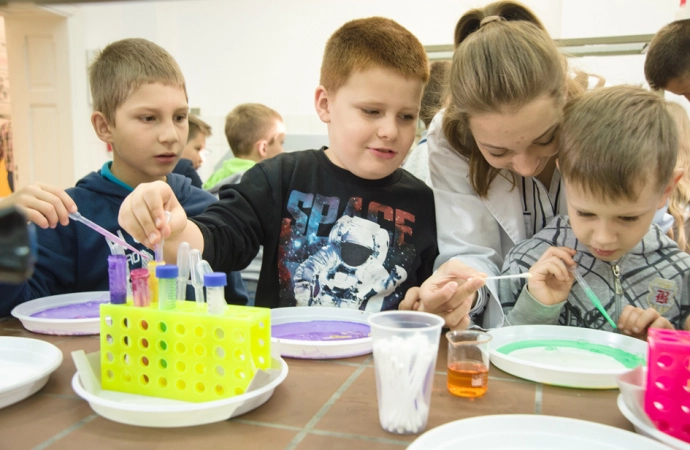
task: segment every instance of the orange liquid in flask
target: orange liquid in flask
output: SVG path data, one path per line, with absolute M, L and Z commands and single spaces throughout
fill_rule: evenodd
M 474 361 L 463 361 L 451 363 L 448 367 L 447 387 L 450 392 L 455 395 L 465 397 L 479 397 L 486 393 L 488 386 L 488 369 L 483 363 Z

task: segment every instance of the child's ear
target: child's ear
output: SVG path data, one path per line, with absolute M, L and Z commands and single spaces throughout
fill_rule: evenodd
M 557 157 L 555 163 L 557 169 L 560 171 L 559 163 L 559 159 Z
M 317 87 L 315 94 L 315 107 L 316 111 L 322 122 L 326 123 L 330 123 L 330 103 L 328 93 L 325 87 L 321 86 Z
M 91 120 L 92 126 L 98 137 L 101 141 L 108 143 L 112 143 L 113 139 L 111 128 L 108 122 L 103 113 L 97 111 L 92 113 Z
M 684 174 L 684 169 L 680 168 L 676 168 L 673 173 L 667 185 L 664 189 L 659 204 L 656 209 L 658 209 L 666 205 L 668 200 L 676 186 Z
M 260 140 L 255 143 L 254 147 L 261 159 L 265 159 L 267 155 L 267 144 L 268 144 L 266 140 Z

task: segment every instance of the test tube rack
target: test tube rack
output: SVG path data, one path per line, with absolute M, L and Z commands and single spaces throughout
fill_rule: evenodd
M 211 401 L 244 394 L 257 369 L 270 369 L 270 309 L 228 305 L 223 315 L 210 315 L 193 302 L 177 301 L 175 310 L 159 310 L 157 302 L 148 307 L 134 307 L 130 301 L 126 305 L 102 304 L 100 310 L 101 381 L 104 389 L 142 395 L 196 402 Z
M 649 417 L 659 430 L 690 444 L 690 331 L 649 328 L 648 333 L 648 364 L 647 381 L 645 395 L 645 411 Z

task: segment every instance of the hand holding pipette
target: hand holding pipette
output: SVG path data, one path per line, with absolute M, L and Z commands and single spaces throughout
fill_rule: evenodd
M 531 276 L 528 280 L 527 288 L 532 297 L 541 303 L 548 306 L 557 304 L 566 301 L 571 290 L 574 280 L 574 276 L 570 269 L 577 266 L 573 258 L 576 251 L 566 247 L 549 247 L 534 265 L 530 268 L 529 272 Z
M 138 250 L 129 244 L 118 236 L 112 233 L 91 221 L 83 216 L 78 212 L 74 213 L 69 213 L 69 218 L 73 220 L 78 221 L 109 239 L 113 242 L 118 244 L 141 256 L 143 258 L 149 260 L 150 256 Z

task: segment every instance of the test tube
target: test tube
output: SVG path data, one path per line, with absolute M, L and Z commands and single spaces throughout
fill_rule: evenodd
M 178 275 L 178 268 L 174 265 L 158 265 L 156 268 L 156 275 L 158 279 L 159 287 L 158 295 L 159 303 L 159 309 L 168 310 L 175 309 L 177 297 L 176 289 L 177 291 L 176 279 Z
M 220 315 L 224 314 L 226 303 L 224 295 L 224 288 L 227 283 L 227 273 L 219 272 L 210 273 L 204 274 L 204 285 L 206 288 L 206 295 L 208 307 L 208 313 L 214 315 Z
M 127 260 L 125 255 L 108 255 L 108 262 L 109 287 L 110 293 L 110 303 L 115 304 L 126 304 L 127 286 Z
M 189 256 L 189 264 L 191 272 L 191 283 L 194 288 L 196 304 L 198 309 L 203 309 L 204 305 L 203 278 L 203 274 L 198 269 L 198 264 L 201 260 L 201 255 L 200 251 L 196 249 L 191 249 Z
M 149 272 L 147 268 L 139 268 L 131 271 L 132 289 L 134 306 L 141 307 L 146 307 L 150 305 L 149 276 Z
M 158 279 L 156 275 L 156 267 L 162 265 L 161 263 L 154 261 L 148 261 L 147 269 L 149 273 L 148 281 L 149 285 L 149 294 L 151 302 L 158 302 L 159 294 L 159 284 Z
M 177 300 L 183 301 L 186 300 L 187 283 L 190 275 L 190 261 L 189 257 L 190 253 L 190 247 L 187 242 L 183 242 L 178 245 L 177 261 L 178 271 L 179 269 L 177 280 Z

